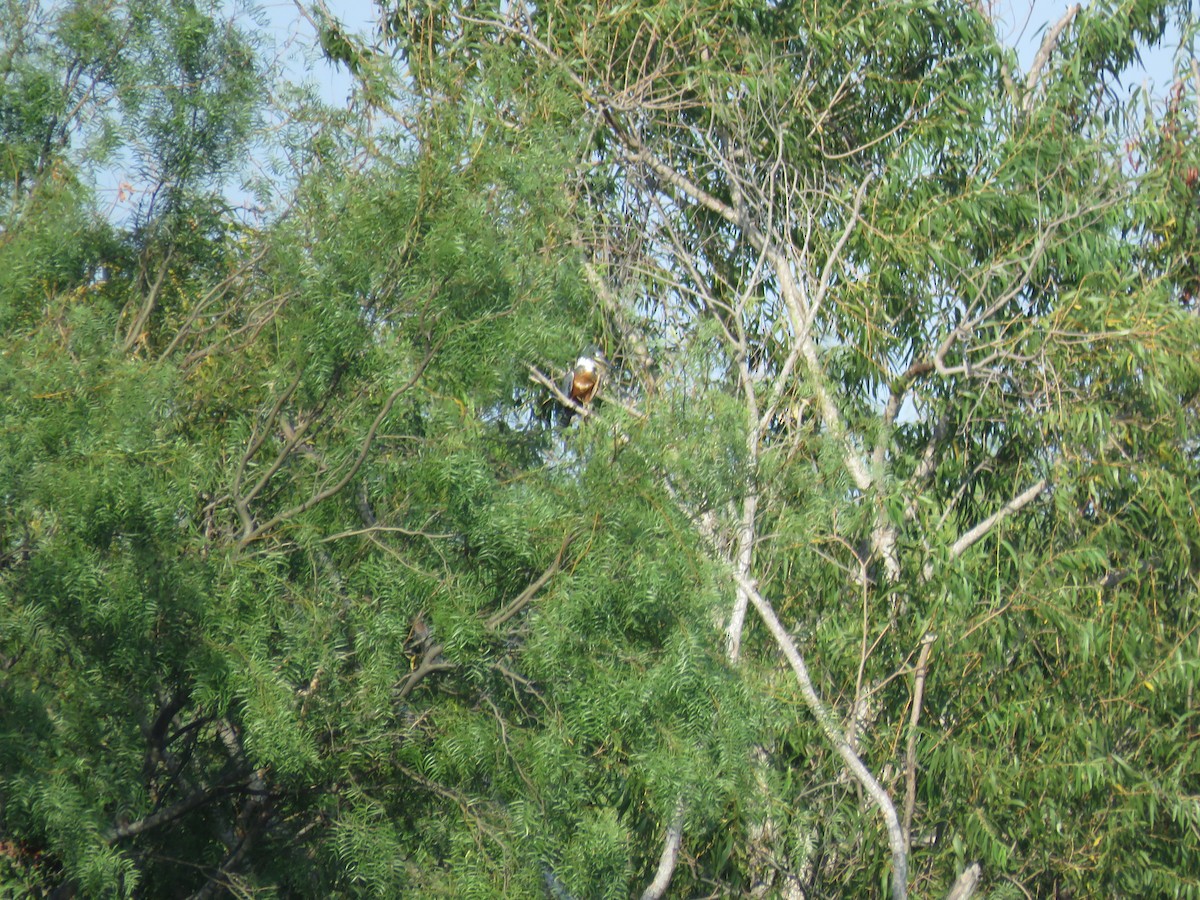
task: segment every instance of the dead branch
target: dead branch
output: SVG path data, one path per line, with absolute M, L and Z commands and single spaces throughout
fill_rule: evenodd
M 950 548 L 948 559 L 952 561 L 961 557 L 964 552 L 988 534 L 1001 520 L 1023 508 L 1039 496 L 1048 484 L 1048 480 L 1043 478 L 1012 499 L 990 516 L 978 523 L 958 538 Z M 923 567 L 922 574 L 925 581 L 932 579 L 934 572 L 934 564 L 932 560 L 927 560 Z M 957 495 L 950 501 L 951 509 L 970 482 L 965 480 Z M 943 522 L 949 514 L 949 507 L 942 516 Z
M 861 209 L 869 186 L 874 177 L 872 173 L 868 172 L 857 188 L 843 229 L 826 261 L 817 283 L 810 307 L 807 311 L 804 333 L 809 333 L 832 282 L 833 267 L 838 264 L 845 246 L 860 220 Z
M 250 309 L 244 316 L 246 322 L 207 345 L 188 352 L 180 364 L 180 369 L 186 374 L 192 373 L 200 363 L 234 340 L 244 335 L 247 337 L 244 342 L 231 348 L 230 353 L 234 355 L 250 345 L 290 299 L 296 295 L 292 292 L 284 292 L 266 299 Z M 217 322 L 195 331 L 192 336 L 200 337 L 217 327 Z
M 693 202 L 709 210 L 739 229 L 751 247 L 765 257 L 776 277 L 779 291 L 787 308 L 795 341 L 808 371 L 814 395 L 823 421 L 830 434 L 844 449 L 844 462 L 859 490 L 867 491 L 875 481 L 863 461 L 846 440 L 846 428 L 827 382 L 819 351 L 810 332 L 810 316 L 813 306 L 804 287 L 796 278 L 786 254 L 768 236 L 731 206 L 711 194 L 691 179 L 659 159 L 635 136 L 622 126 L 611 109 L 605 106 L 603 112 L 615 135 L 627 148 L 630 163 L 643 163 L 664 182 L 676 188 Z M 867 184 L 865 180 L 855 201 L 860 203 Z M 852 212 L 848 229 L 857 221 L 857 212 Z M 843 244 L 848 235 L 848 230 L 843 236 Z
M 327 543 L 356 536 L 365 536 L 388 533 L 397 533 L 409 537 L 419 537 L 430 541 L 451 539 L 457 536 L 454 532 L 429 532 L 419 529 L 412 529 L 399 526 L 388 526 L 375 524 L 366 527 L 339 532 L 319 539 L 319 543 Z
M 607 315 L 615 326 L 620 336 L 622 347 L 626 349 L 637 365 L 637 374 L 643 385 L 647 394 L 653 394 L 656 388 L 656 381 L 653 371 L 653 360 L 644 338 L 629 320 L 624 308 L 593 262 L 586 260 L 582 263 L 582 271 L 587 281 L 600 301 Z M 584 243 L 577 234 L 573 241 L 576 247 L 582 249 Z

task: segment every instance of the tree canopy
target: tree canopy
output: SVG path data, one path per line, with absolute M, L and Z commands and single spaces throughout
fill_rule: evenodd
M 1199 896 L 1200 324 L 1200 86 L 1194 13 L 1187 2 L 1100 0 L 1046 24 L 1041 50 L 1025 72 L 982 5 L 927 0 L 836 5 L 727 0 L 514 3 L 382 0 L 375 34 L 349 32 L 322 3 L 302 7 L 323 53 L 355 78 L 347 106 L 327 108 L 270 68 L 254 21 L 193 0 L 4 0 L 0 54 L 0 684 L 0 889 L 12 896 L 772 896 Z M 595 342 L 610 359 L 599 396 L 564 426 L 557 385 L 582 348 Z M 1177 38 L 1176 79 L 1164 96 L 1126 95 L 1118 81 L 1139 51 Z M 101 203 L 95 174 L 116 160 L 138 180 L 124 220 Z M 259 191 L 265 208 L 253 216 L 230 198 Z

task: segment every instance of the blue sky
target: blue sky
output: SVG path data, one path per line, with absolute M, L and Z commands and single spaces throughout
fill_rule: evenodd
M 1017 49 L 1023 70 L 1027 70 L 1040 44 L 1045 29 L 1059 19 L 1073 0 L 983 0 L 991 10 L 1001 40 Z M 305 72 L 304 48 L 311 48 L 314 38 L 311 27 L 299 14 L 293 0 L 267 0 L 260 6 L 269 19 L 269 32 L 283 58 L 294 61 L 293 70 L 297 75 Z M 1144 67 L 1129 73 L 1125 80 L 1128 89 L 1147 81 L 1159 96 L 1171 82 L 1173 42 L 1169 40 L 1167 46 L 1144 55 Z M 371 34 L 376 20 L 377 8 L 371 0 L 326 0 L 326 5 L 349 29 Z M 306 70 L 329 102 L 343 102 L 350 87 L 347 76 L 320 61 L 313 61 Z
M 256 9 L 255 21 L 264 25 L 265 51 L 279 62 L 290 81 L 311 83 L 328 104 L 343 105 L 348 98 L 352 84 L 346 70 L 328 64 L 316 48 L 316 38 L 312 25 L 301 14 L 294 0 L 224 0 L 231 7 L 243 9 L 248 5 Z M 1000 39 L 1017 50 L 1023 72 L 1027 70 L 1039 46 L 1046 29 L 1059 19 L 1070 4 L 1070 0 L 983 0 L 991 10 Z M 1178 36 L 1169 36 L 1164 47 L 1144 53 L 1142 65 L 1127 73 L 1123 83 L 1127 92 L 1145 84 L 1154 96 L 1161 97 L 1172 82 L 1172 61 Z M 108 200 L 110 217 L 119 221 L 131 211 L 139 190 L 135 177 L 121 172 L 118 163 L 98 176 L 99 193 Z M 326 6 L 349 30 L 373 35 L 378 9 L 372 0 L 325 0 Z M 235 189 L 229 192 L 249 209 L 255 206 L 247 195 Z M 299 0 L 308 7 L 313 0 Z

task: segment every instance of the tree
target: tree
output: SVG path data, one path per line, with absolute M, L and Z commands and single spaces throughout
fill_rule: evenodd
M 207 8 L 77 4 L 29 23 L 7 44 L 0 122 L 15 149 L 0 249 L 0 303 L 13 340 L 1 358 L 0 573 L 0 882 L 12 893 L 576 896 L 969 894 L 980 879 L 991 893 L 1197 894 L 1194 732 L 1197 324 L 1188 304 L 1187 202 L 1187 81 L 1137 146 L 1146 174 L 1129 167 L 1123 109 L 1102 88 L 1172 16 L 1190 33 L 1187 7 L 1141 2 L 1072 13 L 1051 29 L 1033 71 L 1020 74 L 983 14 L 959 4 L 899 1 L 867 10 L 764 4 L 415 4 L 384 7 L 374 44 L 346 32 L 320 4 L 309 11 L 325 51 L 360 80 L 350 110 L 288 109 L 286 202 L 263 224 L 240 223 L 220 197 L 256 127 L 254 41 Z M 85 157 L 110 146 L 140 148 L 148 200 L 124 227 L 96 216 L 85 178 Z M 561 428 L 538 415 L 547 388 L 597 338 L 613 361 L 599 404 Z M 59 118 L 107 112 L 93 132 Z
M 1019 80 L 984 16 L 958 5 L 896 4 L 865 10 L 650 5 L 539 7 L 524 18 L 471 9 L 404 22 L 413 70 L 437 72 L 427 48 L 462 59 L 447 83 L 491 69 L 490 45 L 522 45 L 547 91 L 531 102 L 494 89 L 506 108 L 547 108 L 564 88 L 579 105 L 556 116 L 590 123 L 577 244 L 634 381 L 656 388 L 646 405 L 656 439 L 639 445 L 670 498 L 734 575 L 725 654 L 740 662 L 745 610 L 752 600 L 776 627 L 764 594 L 772 592 L 823 661 L 823 689 L 845 716 L 840 726 L 807 682 L 801 687 L 834 755 L 819 758 L 828 788 L 811 816 L 792 815 L 810 844 L 800 853 L 775 850 L 777 885 L 867 887 L 879 868 L 840 849 L 858 845 L 864 824 L 841 773 L 851 772 L 885 819 L 896 895 L 903 894 L 918 804 L 929 804 L 920 879 L 948 885 L 963 854 L 1042 894 L 1061 884 L 1138 892 L 1178 882 L 1176 847 L 1188 844 L 1183 783 L 1172 795 L 1176 819 L 1137 877 L 1121 871 L 1119 842 L 1050 839 L 1012 859 L 1030 840 L 1023 813 L 1055 792 L 1087 806 L 1092 783 L 1117 777 L 1113 763 L 1068 747 L 1044 764 L 1042 747 L 1068 732 L 1067 721 L 1031 726 L 1026 709 L 1065 709 L 1089 682 L 1090 642 L 1073 680 L 1055 671 L 1066 646 L 1097 627 L 1089 598 L 1147 564 L 1173 596 L 1195 596 L 1190 562 L 1165 575 L 1157 563 L 1195 540 L 1176 531 L 1171 550 L 1144 544 L 1148 521 L 1191 506 L 1195 321 L 1175 308 L 1135 231 L 1148 212 L 1130 188 L 1110 123 L 1121 114 L 1100 87 L 1127 66 L 1139 40 L 1157 40 L 1169 7 L 1135 3 L 1068 15 L 1051 29 L 1033 70 Z M 1184 620 L 1151 623 L 1128 609 L 1098 626 L 1126 653 L 1125 681 L 1159 655 L 1187 646 Z M 1038 772 L 1083 765 L 1089 789 L 1052 775 L 1032 789 L 1019 765 L 998 792 L 1020 813 L 993 811 L 969 784 L 998 783 L 995 747 L 1008 747 Z M 1082 715 L 1103 746 L 1142 728 L 1111 718 L 1111 697 Z M 920 762 L 960 793 L 918 792 Z M 1186 715 L 1187 699 L 1176 694 L 1152 718 Z M 978 695 L 967 676 L 977 666 L 997 674 Z M 938 728 L 920 731 L 922 702 L 938 710 Z M 968 659 L 958 679 L 929 667 Z M 1131 506 L 1134 487 L 1155 482 L 1154 496 Z M 980 734 L 969 710 L 996 710 Z M 893 772 L 890 795 L 868 769 Z M 793 834 L 769 818 L 763 833 Z M 793 771 L 786 747 L 773 767 Z

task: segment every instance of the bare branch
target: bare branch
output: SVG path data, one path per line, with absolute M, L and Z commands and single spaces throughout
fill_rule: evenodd
M 282 409 L 298 387 L 303 375 L 302 370 L 296 374 L 292 382 L 276 399 L 270 410 L 260 423 L 256 423 L 248 445 L 242 456 L 235 473 L 231 493 L 235 509 L 243 526 L 243 536 L 252 535 L 255 530 L 255 523 L 249 509 L 250 497 L 242 495 L 242 484 L 247 466 L 260 449 Z
M 1190 61 L 1190 69 L 1194 84 L 1194 94 L 1196 121 L 1197 126 L 1200 126 L 1200 64 L 1194 56 Z
M 743 502 L 742 519 L 737 528 L 735 556 L 733 562 L 736 571 L 741 578 L 748 578 L 751 570 L 756 535 L 755 530 L 758 502 L 758 494 L 755 488 L 751 486 Z M 727 658 L 730 664 L 736 665 L 739 659 L 741 639 L 745 616 L 750 597 L 740 580 L 736 583 L 735 600 L 726 633 L 726 648 Z
M 203 332 L 193 332 L 193 326 L 206 312 L 211 304 L 225 294 L 237 280 L 252 270 L 267 254 L 269 247 L 262 247 L 252 256 L 207 291 L 195 305 L 185 322 L 178 328 L 176 334 L 159 358 L 164 359 L 171 355 L 186 337 L 192 334 L 198 334 Z
M 671 822 L 666 832 L 662 854 L 653 879 L 641 896 L 641 900 L 658 900 L 665 895 L 675 868 L 682 839 L 684 818 L 686 806 L 682 795 L 677 803 Z
M 1026 92 L 1023 105 L 1024 112 L 1028 113 L 1032 110 L 1034 102 L 1036 89 L 1042 77 L 1043 72 L 1056 45 L 1062 32 L 1081 10 L 1081 5 L 1077 3 L 1067 9 L 1058 22 L 1047 31 L 1037 54 L 1034 59 L 1026 78 L 1025 88 Z
M 1028 283 L 1035 268 L 1044 254 L 1050 235 L 1072 217 L 1064 216 L 1050 222 L 1040 230 L 1033 247 L 1022 264 L 1022 273 L 1015 283 L 996 300 L 951 331 L 941 343 L 932 358 L 934 369 L 944 377 L 955 374 L 971 374 L 972 368 L 970 364 L 952 367 L 946 365 L 945 358 L 954 345 L 971 336 L 978 326 L 1016 298 Z M 986 272 L 994 271 L 992 266 Z
M 530 379 L 548 389 L 557 401 L 568 407 L 575 413 L 585 418 L 590 418 L 596 415 L 595 410 L 589 406 L 583 406 L 566 395 L 556 383 L 534 366 L 529 365 Z M 636 418 L 645 419 L 645 413 L 609 394 L 604 394 L 604 402 L 612 404 L 624 410 Z
M 490 630 L 494 630 L 520 612 L 552 578 L 559 570 L 566 552 L 573 539 L 573 535 L 567 534 L 564 539 L 555 558 L 547 569 L 518 595 L 506 608 L 499 611 L 487 619 L 485 626 Z
M 340 478 L 330 486 L 319 491 L 303 502 L 278 514 L 260 526 L 253 527 L 243 535 L 238 544 L 239 548 L 244 547 L 280 523 L 305 512 L 340 492 L 358 472 L 369 454 L 377 431 L 397 400 L 417 383 L 436 354 L 441 344 L 440 340 L 426 354 L 409 380 L 394 390 L 386 399 L 367 432 L 357 456 L 345 470 Z
M 451 539 L 457 536 L 451 532 L 440 533 L 408 528 L 400 526 L 389 526 L 374 524 L 362 528 L 343 531 L 321 538 L 319 543 L 326 543 L 351 537 L 369 535 L 389 533 L 396 533 L 411 537 L 420 537 L 430 541 Z
M 595 264 L 586 259 L 582 264 L 582 270 L 587 281 L 600 301 L 606 313 L 619 332 L 622 345 L 629 353 L 637 365 L 637 373 L 645 388 L 647 393 L 653 393 L 656 386 L 653 370 L 653 360 L 644 339 L 629 321 L 626 312 L 619 299 L 600 274 Z M 582 248 L 583 241 L 577 235 L 574 242 L 576 246 Z
M 972 863 L 958 877 L 947 896 L 945 900 L 968 900 L 974 893 L 981 876 L 981 869 L 978 863 Z
M 917 732 L 921 712 L 930 651 L 937 637 L 936 633 L 927 633 L 923 638 L 916 666 L 915 673 L 912 705 L 905 757 L 905 772 L 906 788 L 904 808 L 903 829 L 906 847 L 911 848 L 911 825 L 915 809 L 917 764 L 916 755 Z
M 295 295 L 291 292 L 283 292 L 259 303 L 245 313 L 243 324 L 223 335 L 211 343 L 188 352 L 180 364 L 180 368 L 185 374 L 193 372 L 197 366 L 224 346 L 245 335 L 247 339 L 239 346 L 243 349 L 256 339 L 259 334 L 275 317 L 287 302 Z M 193 332 L 192 337 L 200 337 L 217 327 L 215 323 Z M 235 354 L 239 351 L 239 347 L 233 346 L 230 351 Z
M 161 264 L 155 280 L 137 315 L 127 331 L 122 348 L 123 352 L 129 352 L 139 341 L 155 305 L 163 284 L 168 273 L 170 264 L 175 251 L 175 245 L 171 244 Z
M 806 336 L 801 344 L 802 354 L 810 374 L 814 394 L 823 423 L 833 439 L 843 448 L 843 461 L 856 485 L 860 490 L 865 492 L 871 488 L 874 479 L 860 456 L 846 440 L 846 429 L 840 412 L 824 379 L 824 368 L 821 363 L 818 349 L 810 337 Z
M 1004 518 L 1018 511 L 1038 497 L 1048 484 L 1047 479 L 1041 479 L 1011 500 L 990 516 L 977 524 L 958 538 L 950 548 L 950 558 L 955 559 L 959 557 L 975 543 L 985 536 Z
M 229 792 L 229 786 L 221 785 L 216 787 L 199 789 L 171 807 L 165 808 L 133 822 L 118 825 L 104 834 L 103 840 L 110 844 L 126 838 L 133 837 L 161 826 L 177 819 L 194 809 L 206 804 L 221 794 Z
M 904 900 L 907 896 L 907 872 L 908 854 L 902 827 L 892 800 L 847 741 L 832 714 L 818 695 L 803 658 L 790 635 L 780 622 L 771 605 L 760 593 L 755 582 L 735 572 L 734 576 L 743 587 L 794 671 L 806 704 L 830 743 L 841 758 L 852 775 L 879 809 L 885 821 L 893 864 L 892 900 Z
M 578 403 L 570 397 L 551 379 L 534 366 L 529 365 L 530 379 L 548 389 L 556 400 L 576 414 L 586 419 L 595 415 L 594 410 L 590 407 Z
M 426 648 L 422 659 L 417 668 L 408 674 L 401 683 L 396 696 L 397 701 L 402 701 L 407 698 L 419 683 L 431 674 L 441 671 L 448 671 L 458 668 L 456 664 L 442 659 L 443 644 L 430 643 Z
M 293 450 L 305 444 L 305 435 L 311 423 L 310 419 L 301 420 L 297 425 L 293 426 L 286 416 L 278 416 L 277 420 L 280 432 L 285 436 L 283 443 L 275 458 L 258 480 L 242 498 L 247 505 L 256 498 L 287 461 Z
M 857 188 L 845 225 L 826 261 L 819 278 L 807 316 L 804 333 L 808 334 L 819 311 L 831 283 L 833 268 L 839 261 L 842 252 L 860 219 L 860 214 L 867 190 L 874 176 L 869 171 Z

